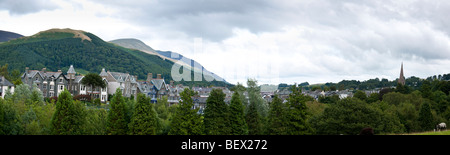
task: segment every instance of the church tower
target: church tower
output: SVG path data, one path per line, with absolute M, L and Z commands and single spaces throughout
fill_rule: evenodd
M 401 67 L 400 76 L 398 80 L 398 83 L 404 85 L 405 85 L 405 78 L 403 72 L 403 64 L 402 62 Z

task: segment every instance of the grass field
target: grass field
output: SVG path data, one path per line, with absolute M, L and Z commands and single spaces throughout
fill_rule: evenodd
M 445 131 L 436 132 L 432 131 L 426 132 L 417 133 L 403 134 L 404 135 L 450 135 L 450 130 L 443 130 Z

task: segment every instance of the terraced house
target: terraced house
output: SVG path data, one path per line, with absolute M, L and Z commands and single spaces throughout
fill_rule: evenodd
M 44 68 L 41 70 L 31 70 L 27 67 L 21 77 L 22 82 L 29 85 L 30 87 L 34 84 L 36 84 L 38 88 L 42 91 L 44 97 L 54 97 L 54 96 L 58 97 L 61 92 L 66 88 L 73 96 L 80 95 L 91 95 L 95 98 L 100 98 L 102 103 L 108 101 L 108 88 L 95 88 L 92 92 L 90 87 L 85 85 L 81 84 L 81 80 L 85 77 L 81 75 L 75 75 L 77 74 L 72 64 L 68 70 L 66 76 L 60 69 L 56 72 L 51 72 Z M 102 76 L 105 83 L 108 84 L 106 76 Z M 100 74 L 104 73 L 104 68 Z
M 26 66 L 25 73 L 22 74 L 21 79 L 24 84 L 28 84 L 30 87 L 34 84 L 36 84 L 38 88 L 42 91 L 44 97 L 48 97 L 59 96 L 60 93 L 68 86 L 69 80 L 62 72 L 63 71 L 59 70 L 57 72 L 53 72 L 47 71 L 44 67 L 41 71 L 37 70 L 31 70 L 27 67 Z
M 142 93 L 152 98 L 151 102 L 156 103 L 158 97 L 161 99 L 164 96 L 168 96 L 170 91 L 170 86 L 166 84 L 164 78 L 161 77 L 161 74 L 157 74 L 156 78 L 153 78 L 152 73 L 149 73 L 146 81 L 138 81 L 136 76 L 130 75 L 129 73 L 113 72 L 107 71 L 103 68 L 99 75 L 108 87 L 102 88 L 95 88 L 92 91 L 90 86 L 86 86 L 81 83 L 84 77 L 83 75 L 78 75 L 72 64 L 65 75 L 60 69 L 56 72 L 51 72 L 44 68 L 41 70 L 30 70 L 27 66 L 25 73 L 23 73 L 21 77 L 22 82 L 29 85 L 31 87 L 34 83 L 42 91 L 44 97 L 49 97 L 58 96 L 66 88 L 73 96 L 82 95 L 90 95 L 96 98 L 100 98 L 101 102 L 105 102 L 108 101 L 108 95 L 114 94 L 117 88 L 121 89 L 123 97 L 136 97 L 138 93 Z

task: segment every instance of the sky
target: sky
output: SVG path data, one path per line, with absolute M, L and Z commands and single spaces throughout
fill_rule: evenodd
M 342 80 L 366 80 L 376 78 L 394 80 L 399 77 L 401 62 L 404 66 L 404 73 L 406 77 L 414 76 L 424 78 L 434 75 L 450 73 L 450 21 L 447 17 L 450 13 L 450 0 L 413 0 L 391 1 L 365 0 L 255 0 L 238 1 L 218 0 L 67 0 L 0 0 L 0 29 L 17 33 L 27 36 L 52 28 L 69 28 L 91 32 L 106 41 L 123 38 L 137 38 L 157 50 L 177 52 L 200 63 L 207 69 L 222 77 L 230 83 L 245 83 L 247 78 L 256 78 L 259 84 L 300 83 L 304 82 L 315 83 L 338 82 Z

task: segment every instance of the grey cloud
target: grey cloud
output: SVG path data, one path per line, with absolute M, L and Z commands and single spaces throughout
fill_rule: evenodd
M 128 1 L 110 0 L 99 1 L 120 11 L 117 17 L 138 25 L 147 25 L 159 35 L 172 31 L 182 33 L 191 38 L 199 37 L 217 43 L 233 36 L 233 28 L 245 29 L 255 34 L 270 32 L 283 32 L 285 27 L 300 27 L 308 29 L 298 36 L 317 47 L 326 46 L 326 49 L 314 49 L 315 54 L 327 55 L 333 52 L 332 56 L 323 57 L 315 55 L 309 55 L 316 62 L 328 62 L 315 64 L 327 72 L 344 75 L 363 73 L 369 74 L 378 73 L 389 74 L 385 71 L 400 61 L 411 61 L 417 59 L 427 62 L 436 62 L 450 59 L 450 36 L 450 21 L 447 16 L 450 12 L 450 1 L 439 0 L 430 2 L 422 0 L 412 1 L 394 1 L 348 0 L 339 1 L 329 0 L 308 0 L 300 1 L 278 0 L 262 0 L 240 1 L 212 0 L 213 1 L 195 0 L 188 1 L 182 0 L 140 1 L 134 0 Z M 293 52 L 297 52 L 294 47 L 289 46 L 283 51 L 286 55 Z M 346 65 L 340 69 L 334 64 L 338 60 Z
M 58 8 L 55 4 L 48 0 L 31 0 L 33 1 L 25 0 L 1 0 L 0 3 L 0 10 L 8 10 L 10 14 L 17 15 L 32 13 L 41 11 L 42 10 L 52 10 Z
M 143 1 L 133 3 L 128 1 L 105 1 L 104 4 L 117 8 L 121 12 L 118 16 L 121 18 L 140 25 L 147 25 L 164 29 L 168 29 L 182 32 L 193 38 L 200 37 L 214 41 L 220 41 L 231 36 L 233 28 L 240 28 L 247 29 L 255 33 L 266 31 L 272 31 L 277 30 L 279 24 L 276 19 L 277 12 L 273 1 L 264 0 L 238 1 L 232 1 L 214 0 L 210 1 L 198 0 L 184 1 L 186 0 L 164 0 L 162 1 Z

